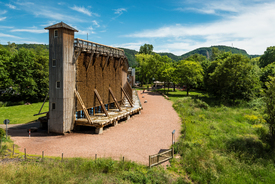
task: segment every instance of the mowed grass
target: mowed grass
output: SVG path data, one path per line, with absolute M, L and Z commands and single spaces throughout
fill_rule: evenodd
M 180 91 L 172 92 L 170 91 L 168 95 L 171 100 L 174 101 L 174 107 L 183 120 L 182 125 L 182 134 L 174 148 L 181 156 L 180 160 L 174 159 L 169 170 L 173 171 L 195 183 L 275 183 L 275 155 L 269 145 L 270 137 L 268 131 L 268 126 L 263 118 L 263 112 L 262 105 L 259 101 L 247 103 L 237 106 L 225 106 L 210 98 L 202 92 L 191 92 L 189 97 L 186 97 L 186 91 Z
M 0 123 L 4 123 L 2 122 L 6 119 L 8 119 L 10 120 L 10 124 L 23 124 L 31 122 L 37 120 L 39 117 L 47 115 L 45 114 L 37 116 L 33 116 L 33 115 L 38 113 L 43 103 L 44 102 L 40 102 L 38 103 L 33 103 L 30 105 L 20 105 L 4 107 L 0 107 Z M 50 103 L 46 102 L 41 112 L 47 112 L 49 108 L 49 104 Z

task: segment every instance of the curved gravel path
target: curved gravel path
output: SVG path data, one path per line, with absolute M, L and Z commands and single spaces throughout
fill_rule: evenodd
M 41 155 L 43 150 L 47 156 L 60 156 L 63 152 L 65 157 L 89 157 L 94 158 L 96 153 L 98 157 L 111 157 L 115 159 L 118 159 L 124 156 L 127 159 L 144 164 L 148 164 L 148 157 L 159 152 L 162 149 L 167 149 L 171 146 L 172 140 L 171 132 L 175 129 L 176 131 L 176 140 L 180 134 L 181 125 L 179 116 L 172 107 L 172 102 L 167 100 L 162 96 L 158 94 L 150 92 L 141 94 L 141 91 L 137 91 L 143 107 L 140 115 L 135 115 L 130 118 L 130 120 L 120 122 L 117 126 L 104 129 L 103 134 L 100 135 L 92 134 L 88 132 L 84 133 L 76 132 L 65 135 L 66 136 L 61 135 L 49 136 L 45 133 L 32 133 L 32 137 L 29 139 L 26 129 L 10 129 L 12 140 L 18 145 L 21 152 L 26 148 L 28 154 L 34 154 Z M 149 103 L 143 103 L 146 99 Z

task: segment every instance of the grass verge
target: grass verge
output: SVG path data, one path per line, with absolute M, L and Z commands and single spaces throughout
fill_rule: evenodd
M 23 124 L 31 122 L 36 120 L 40 117 L 45 116 L 45 114 L 38 116 L 33 116 L 33 115 L 38 113 L 43 103 L 44 102 L 41 102 L 37 103 L 33 103 L 30 105 L 20 105 L 4 107 L 0 107 L 0 123 L 4 121 L 5 119 L 9 119 L 10 120 L 10 124 Z M 50 103 L 46 102 L 41 112 L 47 112 L 49 108 L 49 104 Z

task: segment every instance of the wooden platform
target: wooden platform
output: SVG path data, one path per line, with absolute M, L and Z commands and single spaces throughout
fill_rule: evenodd
M 106 116 L 105 113 L 97 113 L 93 116 L 90 116 L 92 121 L 91 125 L 86 118 L 76 119 L 75 121 L 75 125 L 88 126 L 90 126 L 98 128 L 102 128 L 107 125 L 112 124 L 116 125 L 118 121 L 122 119 L 126 119 L 130 118 L 131 115 L 139 113 L 142 109 L 142 107 L 136 90 L 133 90 L 133 106 L 132 108 L 127 100 L 125 100 L 125 104 L 121 106 L 122 111 L 120 111 L 117 109 L 111 109 L 107 111 L 109 115 L 109 117 Z

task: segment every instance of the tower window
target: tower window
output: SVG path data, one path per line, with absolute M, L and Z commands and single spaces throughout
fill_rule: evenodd
M 60 81 L 57 81 L 56 84 L 56 88 L 59 89 L 60 89 Z
M 56 59 L 52 59 L 52 67 L 56 67 Z
M 58 30 L 56 30 L 58 29 L 54 30 L 54 37 L 58 37 Z
M 55 108 L 55 103 L 52 103 L 52 110 L 56 109 Z

